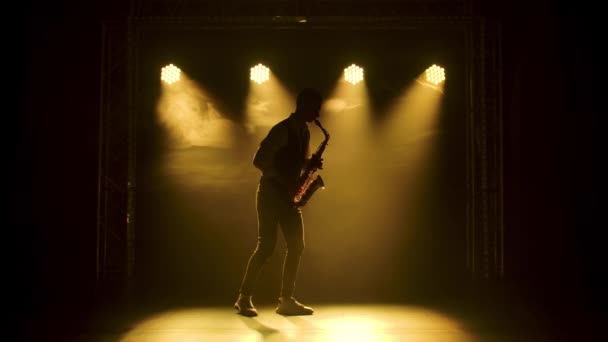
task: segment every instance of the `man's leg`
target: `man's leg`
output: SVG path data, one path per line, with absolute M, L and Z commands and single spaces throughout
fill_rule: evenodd
M 305 306 L 298 302 L 293 296 L 300 258 L 304 248 L 304 228 L 300 209 L 290 207 L 281 213 L 280 222 L 283 234 L 286 241 L 287 247 L 283 268 L 283 272 L 281 292 L 277 309 L 277 313 L 285 315 L 309 315 L 313 313 L 313 309 Z
M 278 216 L 273 205 L 273 201 L 272 194 L 265 191 L 258 191 L 257 195 L 258 229 L 258 238 L 256 248 L 250 258 L 241 284 L 239 297 L 234 305 L 240 314 L 247 316 L 256 316 L 257 312 L 252 304 L 251 299 L 255 283 L 263 266 L 272 254 L 276 244 Z
M 297 273 L 299 266 L 300 258 L 304 248 L 304 231 L 302 218 L 300 210 L 296 208 L 287 208 L 280 217 L 280 223 L 283 235 L 285 239 L 287 248 L 285 255 L 283 266 L 283 272 L 281 292 L 281 297 L 292 297 L 294 292 Z

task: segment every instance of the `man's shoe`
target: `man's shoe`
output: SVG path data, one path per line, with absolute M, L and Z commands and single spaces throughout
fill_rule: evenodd
M 279 314 L 287 316 L 304 315 L 312 315 L 314 311 L 313 309 L 304 305 L 300 303 L 293 297 L 285 298 L 279 298 L 279 303 L 276 312 Z
M 258 315 L 257 311 L 253 305 L 251 300 L 251 296 L 247 296 L 239 295 L 239 296 L 235 304 L 234 303 L 234 308 L 236 309 L 238 314 L 248 317 L 254 317 Z

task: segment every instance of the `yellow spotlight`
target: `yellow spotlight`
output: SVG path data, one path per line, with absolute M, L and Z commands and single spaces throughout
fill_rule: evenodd
M 434 64 L 432 66 L 427 69 L 425 73 L 426 75 L 426 80 L 431 83 L 435 85 L 437 85 L 445 80 L 445 73 L 444 68 L 438 66 Z
M 269 68 L 261 64 L 259 64 L 252 68 L 251 67 L 250 75 L 250 79 L 259 84 L 263 83 L 269 79 Z
M 354 64 L 353 64 L 344 69 L 345 80 L 353 84 L 353 85 L 363 80 L 363 69 L 360 67 Z
M 161 80 L 169 84 L 176 83 L 179 79 L 180 81 L 180 76 L 181 70 L 172 64 L 171 64 L 167 66 L 166 66 L 161 69 Z

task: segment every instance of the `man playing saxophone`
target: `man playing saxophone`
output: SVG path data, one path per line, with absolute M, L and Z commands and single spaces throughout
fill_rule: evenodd
M 305 88 L 298 94 L 295 112 L 271 128 L 267 136 L 262 140 L 253 160 L 254 166 L 260 170 L 262 174 L 258 185 L 256 203 L 258 222 L 258 234 L 256 247 L 250 258 L 241 284 L 239 296 L 234 306 L 239 314 L 250 317 L 258 315 L 252 301 L 252 296 L 255 283 L 264 264 L 272 254 L 276 243 L 278 228 L 280 226 L 287 245 L 283 267 L 281 291 L 276 312 L 283 315 L 309 315 L 313 313 L 313 309 L 298 302 L 293 296 L 299 263 L 304 246 L 304 229 L 300 207 L 294 204 L 294 196 L 298 190 L 300 177 L 304 169 L 322 169 L 322 159 L 319 155 L 311 160 L 309 145 L 310 135 L 307 123 L 313 122 L 319 117 L 322 100 L 321 93 L 311 88 Z

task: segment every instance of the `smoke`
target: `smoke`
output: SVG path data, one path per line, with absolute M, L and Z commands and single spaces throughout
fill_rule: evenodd
M 250 133 L 258 133 L 265 134 L 270 127 L 289 116 L 295 109 L 295 97 L 280 81 L 271 71 L 269 80 L 261 84 L 256 84 L 252 82 L 246 103 L 246 127 Z M 255 136 L 256 140 L 262 136 Z
M 216 105 L 203 89 L 182 75 L 182 80 L 171 85 L 163 84 L 163 90 L 157 106 L 158 120 L 169 132 L 169 143 L 171 148 L 204 147 L 231 148 L 235 142 L 233 135 L 237 127 L 233 122 L 225 118 L 225 115 L 219 112 Z

